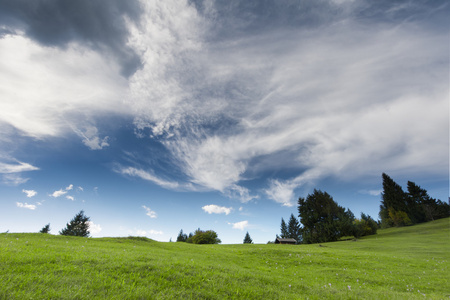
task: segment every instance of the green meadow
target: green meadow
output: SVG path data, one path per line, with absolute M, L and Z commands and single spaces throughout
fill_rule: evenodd
M 379 230 L 377 235 L 365 237 L 360 239 L 309 245 L 243 244 L 231 245 L 199 245 L 183 243 L 158 242 L 144 238 L 84 238 L 32 233 L 0 233 L 0 299 L 450 299 L 450 293 L 450 235 L 450 218 L 413 226 Z

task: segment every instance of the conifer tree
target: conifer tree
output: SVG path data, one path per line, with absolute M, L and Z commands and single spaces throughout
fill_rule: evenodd
M 75 236 L 88 237 L 90 233 L 89 230 L 89 224 L 90 218 L 84 215 L 84 211 L 82 209 L 70 222 L 66 224 L 66 228 L 62 229 L 59 233 L 60 235 Z
M 182 229 L 181 229 L 178 236 L 177 235 L 177 240 L 175 241 L 180 242 L 186 242 L 186 241 L 188 238 L 189 237 L 185 234 L 184 234 Z
M 249 243 L 247 244 L 252 244 L 253 242 L 248 232 L 247 232 L 244 238 L 243 242 L 244 244 Z
M 295 218 L 294 214 L 291 214 L 288 224 L 288 238 L 292 238 L 294 239 L 299 243 L 301 242 L 301 238 L 300 227 L 299 221 Z
M 382 227 L 390 227 L 395 226 L 406 225 L 410 220 L 408 222 L 409 216 L 408 218 L 404 218 L 408 210 L 407 203 L 407 195 L 397 183 L 391 178 L 386 174 L 384 173 L 382 174 L 383 184 L 382 200 L 381 202 L 379 216 L 381 220 Z
M 280 230 L 281 232 L 281 238 L 289 238 L 289 234 L 287 226 L 283 218 L 281 220 Z
M 40 233 L 49 233 L 50 231 L 50 223 L 46 225 L 40 230 Z

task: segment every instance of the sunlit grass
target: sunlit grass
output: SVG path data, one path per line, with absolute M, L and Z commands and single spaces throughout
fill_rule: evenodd
M 450 251 L 449 218 L 416 226 L 381 230 L 378 235 L 354 241 L 347 241 L 314 245 L 197 245 L 182 243 L 162 243 L 143 238 L 83 238 L 34 234 L 0 234 L 0 299 L 229 299 L 411 299 L 449 299 L 450 287 L 448 280 Z

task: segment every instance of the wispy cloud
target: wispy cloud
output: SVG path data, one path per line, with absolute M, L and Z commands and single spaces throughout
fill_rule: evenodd
M 233 209 L 232 207 L 225 207 L 212 204 L 211 205 L 207 205 L 202 207 L 203 210 L 209 214 L 223 214 L 227 215 L 230 214 Z
M 56 198 L 61 196 L 67 194 L 67 190 L 60 189 L 60 190 L 55 191 L 49 196 L 54 197 Z
M 176 182 L 170 181 L 165 180 L 157 177 L 149 172 L 139 169 L 132 167 L 118 167 L 114 169 L 118 173 L 125 175 L 138 177 L 145 180 L 150 181 L 156 184 L 165 188 L 172 189 L 177 189 L 181 188 L 180 184 Z
M 17 207 L 22 208 L 33 210 L 35 210 L 36 209 L 36 205 L 26 203 L 16 202 Z
M 68 191 L 73 189 L 73 184 L 71 184 L 67 187 L 66 188 L 67 192 Z
M 235 229 L 243 230 L 249 226 L 249 222 L 247 221 L 241 221 L 239 222 L 233 223 L 229 223 L 227 224 L 232 225 L 232 228 Z
M 67 194 L 66 199 L 73 201 L 75 201 L 75 198 L 73 196 L 69 195 L 68 196 Z
M 0 162 L 0 173 L 6 174 L 11 173 L 17 173 L 31 171 L 39 170 L 39 168 L 31 165 L 31 164 L 26 163 L 18 161 L 15 161 L 15 163 L 8 163 Z
M 27 190 L 23 189 L 22 192 L 26 194 L 28 198 L 29 197 L 30 198 L 35 196 L 36 194 L 37 196 L 37 192 L 34 190 Z
M 109 138 L 108 136 L 101 138 L 98 135 L 98 129 L 94 126 L 89 126 L 83 131 L 75 128 L 73 129 L 76 134 L 82 138 L 82 141 L 89 149 L 94 150 L 100 150 L 104 148 L 109 146 L 108 142 Z
M 146 215 L 150 217 L 151 218 L 157 218 L 157 215 L 155 211 L 153 211 L 148 207 L 144 205 L 145 206 L 141 206 L 145 209 L 146 213 Z

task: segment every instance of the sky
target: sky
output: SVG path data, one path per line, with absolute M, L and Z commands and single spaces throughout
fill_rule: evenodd
M 175 240 L 181 228 L 186 234 L 199 229 L 216 231 L 223 243 L 242 243 L 247 230 L 255 243 L 266 243 L 279 234 L 281 218 L 288 220 L 291 214 L 298 215 L 297 200 L 318 189 L 329 193 L 338 204 L 350 209 L 358 218 L 362 212 L 378 219 L 382 187 L 381 173 L 386 173 L 405 189 L 408 179 L 426 189 L 432 197 L 447 201 L 449 194 L 449 25 L 450 2 L 434 0 L 279 0 L 275 1 L 175 0 L 140 1 L 136 0 L 78 0 L 0 0 L 0 232 L 37 232 L 49 222 L 52 234 L 56 234 L 82 209 L 91 219 L 91 235 L 95 237 L 144 236 L 160 241 Z

